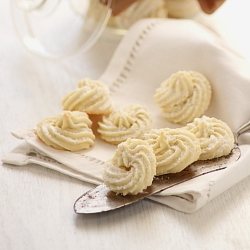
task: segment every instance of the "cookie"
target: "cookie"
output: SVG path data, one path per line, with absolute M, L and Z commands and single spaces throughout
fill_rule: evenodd
M 83 112 L 75 111 L 66 111 L 62 114 L 51 117 L 46 118 L 42 120 L 37 124 L 36 131 L 38 138 L 47 145 L 52 147 L 56 149 L 72 151 L 77 151 L 88 148 L 94 145 L 94 141 L 95 137 L 90 127 L 92 123 L 87 114 Z
M 125 195 L 130 194 L 135 195 L 141 192 L 146 188 L 152 184 L 153 178 L 156 172 L 156 161 L 154 153 L 152 147 L 149 146 L 147 142 L 140 139 L 129 139 L 122 143 L 119 144 L 111 160 L 107 161 L 105 167 L 103 174 L 103 178 L 105 185 L 109 187 L 114 193 Z
M 201 147 L 201 154 L 199 158 L 200 160 L 204 160 L 216 158 L 224 155 L 228 155 L 234 147 L 234 138 L 233 133 L 228 125 L 224 122 L 220 120 L 213 117 L 208 117 L 204 115 L 200 118 L 196 118 L 192 123 L 187 124 L 184 128 L 189 131 L 193 133 L 198 139 Z
M 181 171 L 199 158 L 201 151 L 199 141 L 194 134 L 186 130 L 182 129 L 167 129 L 152 129 L 149 133 L 145 134 L 144 138 L 153 149 L 156 159 L 157 164 L 156 169 L 156 175 L 161 175 L 171 173 L 176 173 Z
M 153 127 L 153 123 L 151 115 L 145 107 L 140 105 L 134 104 L 128 104 L 130 105 L 123 106 L 120 110 L 112 112 L 109 116 L 103 116 L 101 121 L 98 124 L 99 126 L 97 130 L 100 134 L 101 138 L 111 144 L 117 145 L 118 144 L 125 141 L 129 138 L 138 138 L 138 139 L 142 138 L 143 134 L 148 131 Z
M 61 104 L 64 110 L 75 111 L 82 111 L 87 113 L 96 115 L 108 114 L 113 110 L 113 104 L 108 87 L 99 81 L 94 81 L 89 78 L 85 78 L 78 83 L 78 87 L 75 90 L 71 91 L 64 96 L 61 102 Z
M 161 109 L 164 116 L 168 121 L 173 123 L 185 125 L 189 122 L 192 122 L 194 118 L 200 117 L 204 114 L 207 109 L 209 105 L 211 100 L 212 92 L 211 84 L 205 76 L 200 73 L 193 71 L 179 71 L 171 76 L 165 81 L 161 85 L 156 91 L 154 97 L 155 101 Z

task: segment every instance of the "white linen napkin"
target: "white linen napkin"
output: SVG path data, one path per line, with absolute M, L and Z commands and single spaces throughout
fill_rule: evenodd
M 239 56 L 223 41 L 211 31 L 191 20 L 153 19 L 146 19 L 138 22 L 130 29 L 117 48 L 106 70 L 99 80 L 108 85 L 117 108 L 129 103 L 136 103 L 146 106 L 152 114 L 155 128 L 168 127 L 176 127 L 164 119 L 152 96 L 163 80 L 167 79 L 172 74 L 180 70 L 194 70 L 202 73 L 211 81 L 213 94 L 210 106 L 205 115 L 223 120 L 234 130 L 250 119 L 250 107 L 248 103 L 250 99 L 250 64 Z M 87 182 L 99 185 L 102 181 L 102 171 L 104 162 L 112 156 L 116 147 L 106 143 L 98 137 L 93 148 L 75 153 L 57 150 L 46 146 L 36 138 L 33 130 L 27 129 L 19 129 L 11 134 L 25 141 L 2 159 L 4 163 L 20 166 L 34 163 L 63 173 Z M 191 213 L 199 209 L 212 199 L 246 177 L 250 174 L 250 163 L 248 159 L 250 155 L 250 139 L 244 135 L 241 144 L 242 155 L 239 160 L 225 169 L 204 175 L 174 186 L 149 198 L 185 213 Z

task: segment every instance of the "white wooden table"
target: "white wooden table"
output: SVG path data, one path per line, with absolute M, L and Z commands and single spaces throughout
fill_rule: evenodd
M 170 249 L 200 250 L 205 249 L 245 250 L 250 248 L 250 176 L 209 203 L 204 207 L 193 214 L 185 214 L 148 200 L 143 200 L 133 205 L 112 212 L 93 215 L 76 215 L 73 211 L 73 203 L 80 195 L 92 186 L 54 171 L 34 165 L 26 167 L 19 167 L 4 165 L 0 166 L 0 250 L 70 250 L 129 249 L 133 250 Z M 62 60 L 58 63 L 38 58 L 26 51 L 20 43 L 14 31 L 10 18 L 8 1 L 0 1 L 0 82 L 1 86 L 0 95 L 0 157 L 8 153 L 20 143 L 10 135 L 10 131 L 22 127 L 32 127 L 43 118 L 61 112 L 60 101 L 63 95 L 74 87 L 77 81 L 86 76 L 97 78 L 102 74 L 117 44 L 116 40 L 103 38 L 86 54 L 82 54 Z M 250 7 L 246 0 L 230 0 L 214 15 L 214 19 L 221 19 L 224 35 L 250 59 L 250 47 L 249 26 L 245 33 L 241 28 L 246 27 L 246 19 L 250 25 L 250 18 L 246 17 Z

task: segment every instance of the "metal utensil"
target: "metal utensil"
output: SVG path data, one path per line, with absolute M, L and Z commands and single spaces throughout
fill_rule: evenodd
M 182 171 L 178 173 L 172 174 L 168 174 L 160 176 L 155 177 L 151 185 L 141 193 L 134 195 L 118 195 L 113 192 L 104 184 L 100 185 L 95 188 L 88 191 L 81 196 L 75 201 L 74 208 L 75 213 L 80 214 L 85 214 L 98 213 L 113 210 L 133 203 L 139 200 L 164 190 L 189 180 L 209 173 L 222 170 L 226 168 L 231 164 L 238 160 L 241 155 L 240 149 L 238 146 L 238 137 L 243 133 L 250 129 L 250 120 L 249 122 L 240 127 L 234 134 L 235 141 L 235 145 L 230 154 L 229 155 L 220 157 L 215 159 L 202 161 L 197 161 L 193 163 L 186 168 Z

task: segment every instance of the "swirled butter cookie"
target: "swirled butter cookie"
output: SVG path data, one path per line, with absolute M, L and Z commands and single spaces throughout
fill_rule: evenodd
M 141 138 L 145 132 L 149 131 L 153 127 L 153 123 L 152 118 L 150 114 L 147 109 L 143 106 L 135 104 L 130 104 L 123 107 L 119 110 L 113 112 L 107 116 L 103 116 L 101 121 L 98 124 L 99 126 L 97 130 L 100 134 L 100 137 L 104 140 L 112 144 L 116 145 L 127 140 L 129 138 Z
M 199 117 L 204 114 L 208 107 L 210 103 L 212 92 L 210 83 L 207 78 L 203 75 L 197 72 L 193 71 L 179 71 L 166 80 L 161 85 L 156 91 L 154 97 L 157 104 L 158 104 L 167 120 L 174 123 L 181 124 L 185 124 L 189 122 L 193 121 L 194 118 Z
M 90 127 L 92 123 L 87 114 L 83 112 L 75 111 L 66 111 L 62 114 L 52 117 L 46 118 L 41 121 L 37 124 L 36 132 L 41 141 L 43 141 L 46 145 L 51 146 L 56 149 L 72 151 L 77 151 L 88 148 L 93 146 L 95 137 Z
M 104 183 L 114 192 L 120 194 L 125 195 L 130 194 L 135 195 L 139 193 L 152 184 L 153 178 L 156 172 L 156 161 L 154 153 L 152 147 L 149 146 L 147 142 L 140 139 L 129 139 L 122 143 L 119 144 L 111 160 L 107 161 L 104 169 L 103 176 Z
M 149 133 L 145 134 L 144 138 L 153 149 L 156 156 L 156 160 L 157 164 L 156 169 L 156 175 L 161 175 L 171 173 L 176 173 L 181 171 L 187 167 L 190 164 L 197 160 L 200 156 L 201 150 L 198 139 L 194 135 L 194 134 L 186 130 L 182 129 L 152 129 Z
M 102 83 L 98 81 L 91 80 L 90 78 L 85 78 L 78 83 L 78 87 L 75 90 L 71 91 L 65 95 L 61 102 L 61 104 L 64 110 L 75 111 L 81 111 L 85 112 L 89 114 L 109 114 L 113 109 L 113 103 L 111 99 L 108 87 Z
M 211 118 L 204 115 L 200 118 L 196 118 L 192 123 L 187 124 L 184 128 L 188 130 L 193 133 L 198 139 L 200 143 L 201 147 L 201 154 L 199 158 L 200 160 L 204 160 L 216 158 L 224 155 L 228 155 L 231 151 L 234 146 L 234 137 L 232 132 L 228 125 L 222 121 L 213 117 Z

